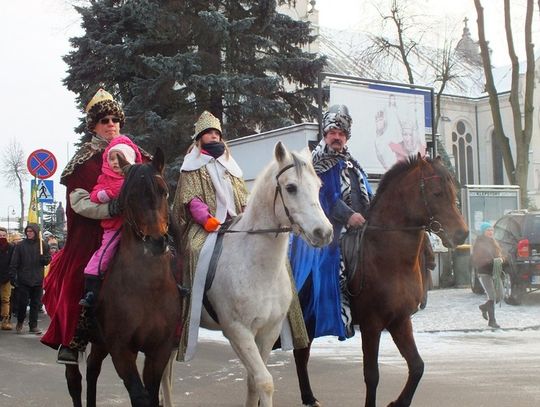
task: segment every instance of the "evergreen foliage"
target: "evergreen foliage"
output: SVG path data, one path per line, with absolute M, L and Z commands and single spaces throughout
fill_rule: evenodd
M 123 103 L 127 119 L 123 132 L 130 134 L 139 145 L 151 152 L 159 145 L 166 151 L 169 171 L 168 180 L 174 186 L 184 153 L 190 144 L 194 123 L 202 111 L 208 110 L 222 120 L 226 138 L 230 139 L 316 118 L 315 108 L 317 77 L 324 67 L 325 59 L 304 51 L 302 47 L 314 41 L 309 23 L 294 20 L 276 12 L 277 0 L 252 1 L 224 0 L 92 0 L 87 7 L 76 7 L 82 18 L 83 36 L 70 39 L 74 50 L 64 57 L 69 67 L 65 85 L 76 94 L 82 109 L 99 87 L 103 87 Z M 84 122 L 77 131 L 84 132 Z

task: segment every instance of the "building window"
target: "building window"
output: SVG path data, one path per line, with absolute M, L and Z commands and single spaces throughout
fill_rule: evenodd
M 491 134 L 492 146 L 492 154 L 493 176 L 493 183 L 496 185 L 504 185 L 504 168 L 502 152 L 500 145 L 495 136 L 495 132 L 493 130 Z
M 456 125 L 454 130 L 452 132 L 452 146 L 455 163 L 454 162 L 457 173 L 457 177 L 461 185 L 470 184 L 474 184 L 474 167 L 472 142 L 473 138 L 470 128 L 464 121 L 459 120 Z

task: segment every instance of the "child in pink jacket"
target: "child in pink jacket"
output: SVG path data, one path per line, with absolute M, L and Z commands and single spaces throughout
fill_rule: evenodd
M 118 197 L 124 180 L 124 175 L 119 163 L 119 156 L 123 157 L 129 164 L 142 163 L 142 158 L 139 149 L 127 136 L 121 135 L 111 140 L 103 155 L 102 172 L 98 178 L 97 182 L 90 194 L 90 201 L 97 203 L 105 203 Z M 102 220 L 103 235 L 101 245 L 91 258 L 84 271 L 85 277 L 85 295 L 79 304 L 90 308 L 95 305 L 103 276 L 116 252 L 120 239 L 119 231 L 123 221 L 121 215 L 111 218 Z

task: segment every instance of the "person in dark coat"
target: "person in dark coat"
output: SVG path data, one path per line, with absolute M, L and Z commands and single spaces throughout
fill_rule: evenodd
M 488 326 L 495 328 L 500 328 L 495 319 L 495 309 L 494 304 L 499 302 L 502 297 L 502 283 L 500 273 L 496 270 L 502 270 L 502 265 L 505 261 L 500 246 L 493 237 L 494 231 L 493 226 L 488 222 L 483 222 L 480 227 L 481 234 L 478 236 L 473 246 L 472 257 L 472 264 L 477 270 L 478 277 L 485 291 L 488 298 L 487 302 L 479 306 L 483 318 L 488 320 Z
M 37 327 L 38 319 L 38 314 L 41 304 L 41 300 L 43 292 L 44 267 L 50 263 L 51 258 L 48 244 L 41 239 L 39 235 L 39 227 L 35 224 L 28 224 L 24 231 L 26 238 L 16 245 L 10 264 L 10 271 L 15 277 L 15 282 L 18 291 L 17 322 L 16 329 L 17 333 L 21 333 L 24 321 L 26 318 L 26 310 L 28 302 L 30 302 L 29 325 L 29 332 L 39 335 L 43 332 Z
M 12 330 L 12 326 L 10 320 L 10 301 L 12 284 L 14 277 L 11 275 L 9 267 L 14 249 L 14 244 L 9 243 L 7 230 L 0 226 L 0 290 L 1 310 L 0 314 L 2 319 L 1 324 L 1 330 Z

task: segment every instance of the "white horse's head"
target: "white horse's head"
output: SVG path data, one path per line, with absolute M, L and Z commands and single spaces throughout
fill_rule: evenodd
M 307 149 L 301 154 L 287 151 L 286 147 L 279 141 L 274 150 L 274 161 L 270 166 L 267 174 L 271 175 L 275 190 L 273 198 L 274 213 L 281 225 L 290 225 L 293 231 L 300 234 L 311 246 L 320 247 L 325 246 L 331 242 L 333 234 L 332 226 L 323 211 L 319 202 L 319 190 L 321 186 L 321 182 L 314 170 L 309 152 Z

